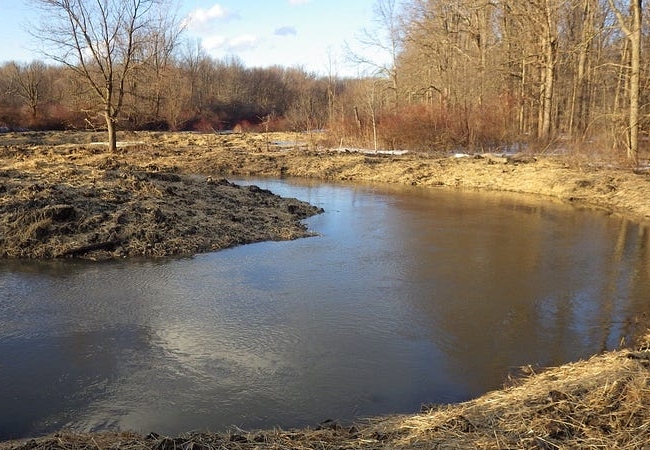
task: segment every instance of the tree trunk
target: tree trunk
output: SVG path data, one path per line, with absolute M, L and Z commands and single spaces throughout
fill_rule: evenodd
M 629 37 L 631 54 L 630 89 L 630 99 L 629 122 L 630 131 L 629 136 L 628 157 L 635 166 L 638 165 L 638 160 L 639 110 L 640 78 L 641 41 L 642 35 L 642 0 L 634 0 L 631 5 L 632 22 L 632 29 Z
M 518 129 L 520 133 L 524 133 L 527 131 L 525 118 L 526 116 L 526 86 L 527 80 L 526 63 L 525 58 L 522 58 L 521 69 L 521 73 L 519 91 L 518 125 Z
M 556 68 L 556 55 L 557 43 L 556 39 L 557 27 L 554 17 L 554 12 L 548 0 L 545 1 L 545 31 L 542 44 L 544 63 L 542 75 L 542 82 L 541 95 L 542 93 L 541 106 L 542 110 L 540 116 L 541 122 L 539 125 L 539 137 L 544 140 L 549 140 L 551 133 L 551 127 L 553 104 L 554 85 Z
M 619 26 L 625 35 L 629 43 L 630 51 L 629 97 L 629 111 L 627 157 L 636 167 L 638 163 L 639 108 L 640 82 L 640 78 L 642 27 L 642 0 L 632 0 L 630 3 L 630 23 L 625 23 L 627 22 L 622 13 L 616 7 L 613 0 L 608 0 L 610 6 L 616 15 Z
M 592 0 L 585 0 L 583 4 L 582 19 L 581 41 L 579 43 L 579 51 L 577 65 L 577 69 L 575 77 L 571 101 L 571 110 L 569 126 L 569 132 L 573 135 L 576 130 L 582 135 L 586 129 L 589 117 L 589 97 L 587 73 L 587 68 L 590 55 L 591 45 L 591 41 L 593 34 L 593 15 Z
M 117 135 L 116 130 L 115 121 L 108 113 L 105 116 L 107 126 L 108 138 L 108 152 L 116 152 L 117 148 Z

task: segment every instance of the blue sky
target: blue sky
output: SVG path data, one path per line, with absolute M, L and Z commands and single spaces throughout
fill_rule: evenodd
M 178 16 L 184 20 L 187 27 L 185 37 L 195 40 L 199 39 L 204 49 L 209 55 L 220 58 L 230 55 L 237 55 L 246 66 L 265 67 L 272 65 L 299 66 L 309 71 L 326 74 L 332 61 L 334 70 L 341 75 L 356 75 L 362 70 L 347 62 L 343 50 L 345 41 L 355 47 L 360 30 L 373 28 L 373 6 L 376 0 L 176 0 Z M 35 15 L 40 12 L 31 6 L 29 0 L 0 0 L 2 11 L 0 18 L 0 62 L 15 60 L 25 62 L 40 57 L 29 50 L 35 46 L 27 31 L 30 21 L 37 24 L 41 19 Z

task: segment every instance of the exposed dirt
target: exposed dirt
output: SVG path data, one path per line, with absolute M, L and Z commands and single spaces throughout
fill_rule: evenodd
M 650 218 L 650 178 L 647 173 L 634 173 L 630 168 L 596 165 L 586 157 L 572 159 L 523 155 L 508 157 L 485 155 L 459 158 L 424 155 L 383 155 L 324 149 L 318 145 L 319 135 L 213 135 L 142 133 L 120 136 L 129 143 L 116 154 L 108 154 L 91 141 L 103 139 L 103 135 L 84 133 L 45 134 L 30 133 L 0 135 L 0 210 L 1 252 L 6 256 L 38 257 L 186 253 L 215 249 L 242 242 L 264 239 L 291 238 L 306 233 L 295 221 L 317 211 L 296 200 L 287 202 L 257 189 L 238 188 L 220 179 L 228 175 L 295 176 L 334 180 L 348 180 L 532 193 L 590 206 L 645 221 Z M 34 440 L 0 443 L 0 449 L 18 448 L 27 449 L 257 449 L 518 448 L 645 448 L 650 440 L 650 358 L 647 339 L 640 349 L 615 351 L 516 380 L 510 386 L 466 403 L 434 407 L 418 414 L 367 420 L 350 426 L 327 423 L 313 429 L 248 432 L 237 430 L 221 434 L 192 434 L 174 438 L 111 433 L 86 435 L 63 433 Z M 108 246 L 84 253 L 78 248 L 95 244 Z M 31 249 L 21 254 L 16 247 Z
M 45 258 L 74 257 L 90 259 L 104 259 L 117 257 L 187 255 L 226 248 L 234 245 L 259 241 L 293 239 L 310 235 L 300 220 L 320 212 L 317 208 L 295 199 L 285 199 L 254 186 L 240 187 L 218 177 L 184 175 L 177 166 L 156 163 L 150 147 L 128 149 L 143 154 L 128 158 L 105 154 L 100 146 L 10 145 L 0 149 L 0 257 Z M 139 158 L 146 154 L 146 162 Z

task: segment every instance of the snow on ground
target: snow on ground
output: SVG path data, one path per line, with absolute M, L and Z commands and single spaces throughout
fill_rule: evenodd
M 351 148 L 340 148 L 332 149 L 330 150 L 341 152 L 346 152 L 368 154 L 372 154 L 393 155 L 403 155 L 409 152 L 406 150 L 380 150 L 357 148 Z

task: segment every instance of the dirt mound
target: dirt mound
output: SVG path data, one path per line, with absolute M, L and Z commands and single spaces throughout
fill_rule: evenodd
M 322 211 L 317 208 L 295 199 L 285 199 L 254 186 L 241 187 L 222 179 L 178 174 L 176 168 L 152 166 L 142 167 L 127 164 L 110 155 L 88 158 L 88 149 L 71 150 L 66 159 L 57 159 L 54 150 L 34 150 L 30 153 L 14 148 L 4 150 L 5 165 L 0 171 L 0 256 L 16 258 L 48 258 L 73 257 L 96 259 L 137 256 L 150 256 L 188 255 L 257 241 L 293 239 L 310 235 L 300 220 Z

